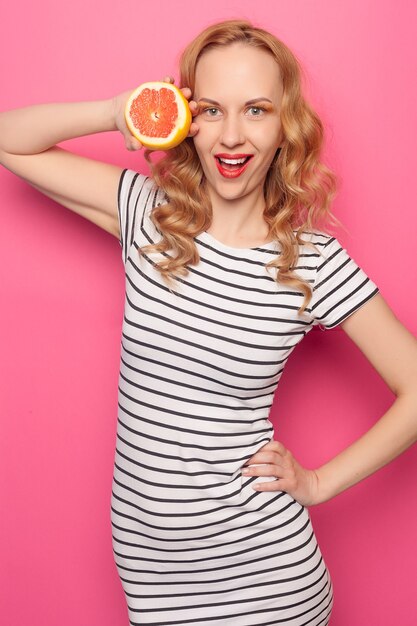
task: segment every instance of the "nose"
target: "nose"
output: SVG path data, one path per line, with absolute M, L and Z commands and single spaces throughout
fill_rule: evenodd
M 234 115 L 228 114 L 222 122 L 220 142 L 224 145 L 230 147 L 244 143 L 245 139 L 242 122 L 238 115 Z

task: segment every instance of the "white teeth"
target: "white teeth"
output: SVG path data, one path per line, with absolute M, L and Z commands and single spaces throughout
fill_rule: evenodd
M 244 163 L 247 159 L 247 157 L 246 157 L 239 159 L 228 159 L 220 158 L 219 156 L 219 160 L 222 162 L 229 164 L 237 164 Z

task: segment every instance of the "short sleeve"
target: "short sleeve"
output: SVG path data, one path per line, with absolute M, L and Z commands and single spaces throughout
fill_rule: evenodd
M 153 182 L 151 178 L 130 169 L 124 169 L 121 174 L 119 182 L 117 199 L 120 234 L 119 242 L 122 249 L 122 255 L 124 264 L 126 264 L 130 247 L 132 245 L 136 229 L 141 225 L 145 210 L 148 206 L 153 204 L 155 192 L 152 197 Z
M 310 303 L 311 313 L 314 325 L 318 324 L 326 329 L 331 329 L 339 324 L 379 292 L 378 287 L 356 263 L 335 237 L 331 237 L 322 249 L 322 256 L 319 257 L 312 299 Z

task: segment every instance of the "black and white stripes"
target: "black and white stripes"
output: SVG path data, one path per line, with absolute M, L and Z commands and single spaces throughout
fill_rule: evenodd
M 274 242 L 261 248 L 241 249 L 224 246 L 205 231 L 195 238 L 202 260 L 186 277 L 178 278 L 171 292 L 154 266 L 159 257 L 155 252 L 140 258 L 137 247 L 160 239 L 149 217 L 151 209 L 166 198 L 150 178 L 126 168 L 121 175 L 118 198 L 122 253 L 126 274 L 126 297 L 122 333 L 117 436 L 111 503 L 111 516 L 115 561 L 126 596 L 130 623 L 151 625 L 252 626 L 279 624 L 327 626 L 333 601 L 331 581 L 314 534 L 307 509 L 285 492 L 255 492 L 252 485 L 275 477 L 243 477 L 240 470 L 244 462 L 275 435 L 268 417 L 276 388 L 289 355 L 314 324 L 333 327 L 378 291 L 335 239 L 319 232 L 310 234 L 323 256 L 306 247 L 301 252 L 297 271 L 315 287 L 312 304 L 302 316 L 296 315 L 304 294 L 276 283 L 263 265 L 280 251 Z

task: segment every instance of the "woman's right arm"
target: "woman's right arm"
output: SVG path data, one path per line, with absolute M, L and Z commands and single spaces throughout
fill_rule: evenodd
M 130 133 L 124 118 L 124 107 L 133 89 L 121 93 L 108 100 L 66 103 L 37 104 L 0 113 L 0 164 L 52 199 L 89 220 L 118 238 L 120 237 L 117 204 L 118 187 L 123 168 L 75 154 L 56 145 L 61 142 L 76 137 L 102 132 L 119 130 L 124 136 L 126 148 L 130 150 L 140 149 L 142 145 Z M 190 98 L 191 90 L 183 89 L 184 95 Z M 170 77 L 166 77 L 165 82 L 174 82 Z M 195 125 L 189 130 L 195 132 Z
M 0 112 L 0 163 L 12 172 L 52 199 L 79 214 L 115 236 L 119 237 L 119 228 L 117 210 L 117 193 L 119 180 L 123 168 L 81 156 L 63 149 L 55 144 L 75 137 L 118 129 L 115 118 L 115 99 L 85 102 L 41 104 Z

